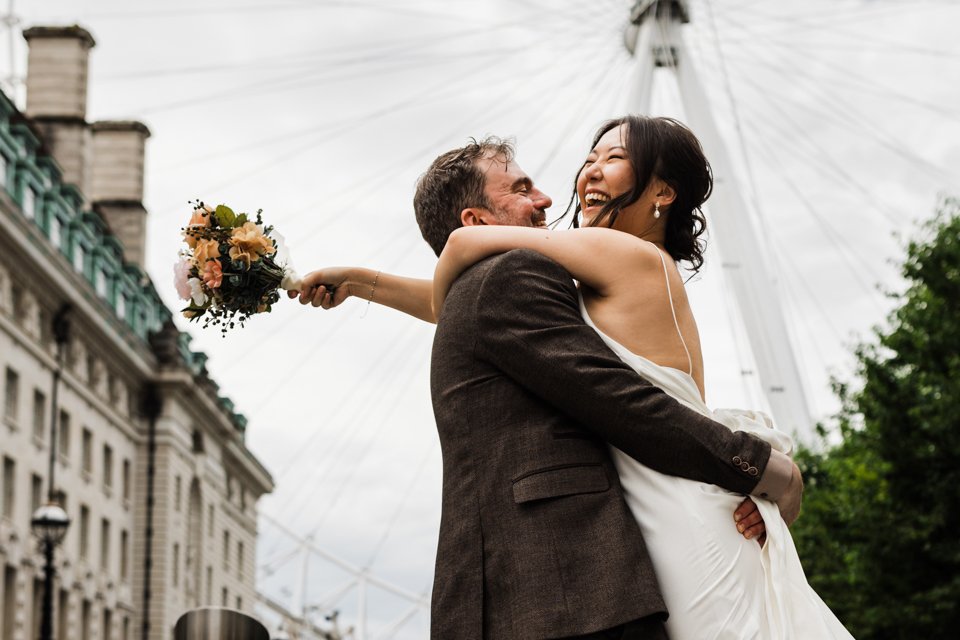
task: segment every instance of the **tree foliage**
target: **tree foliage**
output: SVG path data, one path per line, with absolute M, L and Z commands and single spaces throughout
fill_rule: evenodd
M 944 199 L 936 215 L 907 246 L 902 272 L 907 284 L 885 329 L 877 329 L 875 342 L 857 348 L 859 391 L 841 383 L 834 386 L 843 403 L 837 419 L 842 442 L 820 453 L 806 451 L 797 456 L 806 480 L 803 515 L 792 528 L 810 582 L 858 639 L 954 638 L 960 626 L 960 199 Z

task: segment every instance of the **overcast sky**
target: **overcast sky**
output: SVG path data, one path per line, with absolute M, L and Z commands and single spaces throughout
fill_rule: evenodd
M 172 267 L 193 197 L 256 211 L 287 237 L 300 272 L 325 265 L 355 264 L 422 277 L 430 275 L 435 258 L 418 234 L 410 205 L 415 179 L 438 153 L 488 133 L 517 137 L 520 164 L 556 202 L 552 214 L 561 213 L 592 132 L 603 119 L 625 113 L 632 61 L 621 44 L 627 0 L 409 0 L 163 0 L 19 0 L 14 6 L 24 26 L 80 23 L 97 39 L 90 66 L 89 119 L 139 119 L 153 131 L 147 151 L 148 270 L 170 308 L 180 308 L 172 284 Z M 820 0 L 804 3 L 694 0 L 686 37 L 732 157 L 778 283 L 813 414 L 822 419 L 837 407 L 828 388 L 831 374 L 850 379 L 852 347 L 891 307 L 882 290 L 900 287 L 894 262 L 902 253 L 894 232 L 907 233 L 932 212 L 939 194 L 960 192 L 960 50 L 956 43 L 960 2 Z M 317 546 L 411 592 L 428 592 L 439 519 L 440 458 L 429 399 L 428 372 L 432 326 L 353 300 L 332 313 L 287 304 L 228 337 L 189 327 L 222 389 L 251 420 L 247 443 L 273 474 L 278 488 L 259 508 L 300 536 L 313 535 Z M 703 273 L 688 284 L 703 335 L 710 405 L 755 407 L 762 399 L 738 373 L 749 366 L 713 252 Z M 296 543 L 264 518 L 259 555 L 261 588 L 296 607 Z M 347 575 L 315 557 L 310 566 L 307 601 L 318 604 L 347 581 Z M 381 635 L 406 606 L 403 601 L 371 591 L 370 630 Z M 654 114 L 684 117 L 676 87 L 661 77 L 652 104 Z M 25 73 L 26 48 L 16 32 L 12 68 L 8 43 L 2 43 L 3 72 Z M 419 614 L 394 637 L 424 638 L 427 617 Z M 356 592 L 333 605 L 353 616 Z

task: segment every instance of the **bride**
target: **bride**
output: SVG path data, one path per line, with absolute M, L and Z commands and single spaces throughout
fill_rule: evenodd
M 560 263 L 580 284 L 581 314 L 621 359 L 681 403 L 735 430 L 750 431 L 784 453 L 791 453 L 791 439 L 773 429 L 768 417 L 749 411 L 712 411 L 705 405 L 704 368 L 698 331 L 676 263 L 685 260 L 695 272 L 702 264 L 705 221 L 700 208 L 712 190 L 710 167 L 695 136 L 682 124 L 672 119 L 629 116 L 607 122 L 600 128 L 576 180 L 574 223 L 581 228 L 564 231 L 506 226 L 469 226 L 454 231 L 441 254 L 432 283 L 347 268 L 326 269 L 309 274 L 304 282 L 315 286 L 300 297 L 326 309 L 338 305 L 348 296 L 370 294 L 370 281 L 376 282 L 376 301 L 433 322 L 453 281 L 468 267 L 487 256 L 519 248 L 532 249 Z M 730 528 L 730 516 L 743 497 L 718 487 L 655 472 L 614 448 L 613 455 L 628 504 L 641 527 L 669 613 L 665 628 L 673 640 L 741 638 L 847 638 L 851 637 L 806 581 L 793 541 L 775 503 L 756 499 L 767 531 L 759 546 Z

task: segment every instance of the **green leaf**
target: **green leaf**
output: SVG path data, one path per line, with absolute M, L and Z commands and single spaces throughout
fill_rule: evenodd
M 228 206 L 221 204 L 216 207 L 215 214 L 219 224 L 224 227 L 232 227 L 236 226 L 236 214 Z
M 242 213 L 236 216 L 236 220 L 234 226 L 236 227 L 240 227 L 248 221 L 248 217 L 246 213 Z

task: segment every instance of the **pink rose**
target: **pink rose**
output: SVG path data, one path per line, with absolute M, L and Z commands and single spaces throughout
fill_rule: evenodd
M 187 259 L 181 259 L 174 267 L 174 282 L 176 290 L 181 299 L 186 300 L 191 300 L 191 288 L 187 282 L 190 274 L 191 264 Z

